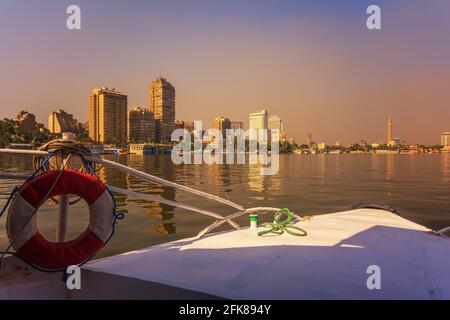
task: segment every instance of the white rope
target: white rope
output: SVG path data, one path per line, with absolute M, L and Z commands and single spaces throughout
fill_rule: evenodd
M 113 192 L 124 194 L 132 198 L 148 201 L 161 203 L 175 207 L 183 208 L 184 209 L 215 218 L 216 220 L 215 222 L 200 232 L 197 236 L 199 238 L 220 226 L 227 223 L 231 226 L 237 230 L 240 229 L 240 225 L 231 220 L 234 218 L 245 213 L 239 212 L 231 215 L 227 217 L 224 217 L 216 213 L 198 208 L 185 204 L 168 200 L 163 198 L 155 197 L 145 194 L 140 193 L 117 187 L 109 186 L 107 187 Z
M 198 239 L 209 233 L 222 225 L 227 222 L 231 225 L 236 229 L 240 229 L 240 226 L 232 220 L 244 215 L 258 212 L 260 214 L 264 214 L 270 212 L 277 212 L 281 210 L 282 209 L 277 208 L 267 207 L 258 207 L 256 208 L 252 208 L 237 212 L 223 218 L 223 220 L 217 221 L 215 222 L 198 233 L 196 237 Z M 233 224 L 237 224 L 237 227 L 233 226 Z
M 158 197 L 156 197 L 149 195 L 121 188 L 107 185 L 112 192 L 123 194 L 133 198 L 153 202 L 163 203 L 164 204 L 175 207 L 179 207 L 184 209 L 202 214 L 208 216 L 221 220 L 225 218 L 224 217 L 216 213 L 209 211 L 197 208 L 192 206 L 177 202 Z
M 441 235 L 445 235 L 445 234 L 450 232 L 450 227 L 446 227 L 448 228 L 445 228 L 436 232 L 436 233 Z

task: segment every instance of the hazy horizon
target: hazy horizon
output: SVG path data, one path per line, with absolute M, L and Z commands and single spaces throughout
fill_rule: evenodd
M 90 94 L 93 88 L 105 86 L 117 88 L 128 95 L 128 109 L 138 105 L 147 107 L 147 91 L 149 83 L 161 73 L 177 89 L 176 120 L 201 120 L 210 127 L 215 116 L 221 115 L 248 125 L 248 113 L 264 108 L 283 119 L 287 133 L 301 143 L 308 132 L 313 133 L 313 140 L 333 144 L 338 140 L 344 143 L 357 142 L 361 139 L 374 142 L 386 140 L 386 120 L 392 115 L 395 135 L 409 143 L 439 144 L 441 132 L 450 131 L 450 95 L 446 92 L 450 79 L 450 44 L 447 39 L 450 29 L 450 2 L 409 0 L 387 1 L 346 0 L 341 1 L 323 0 L 310 1 L 294 0 L 224 0 L 108 1 L 66 1 L 52 0 L 36 1 L 0 0 L 0 88 L 0 118 L 13 117 L 23 109 L 35 114 L 39 122 L 47 124 L 48 112 L 63 108 L 82 122 L 88 121 Z M 366 9 L 369 4 L 379 4 L 382 10 L 382 31 L 369 31 L 366 27 Z M 66 29 L 66 7 L 71 4 L 80 5 L 82 14 L 82 29 L 76 32 Z

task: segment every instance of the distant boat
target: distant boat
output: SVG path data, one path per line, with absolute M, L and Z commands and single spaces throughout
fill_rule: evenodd
M 399 151 L 397 150 L 377 150 L 376 153 L 379 154 L 399 154 Z
M 399 153 L 402 154 L 419 154 L 422 152 L 418 149 L 403 149 L 402 151 L 401 149 Z

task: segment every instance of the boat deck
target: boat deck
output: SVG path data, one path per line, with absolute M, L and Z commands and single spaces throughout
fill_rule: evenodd
M 434 235 L 426 228 L 386 211 L 371 209 L 360 209 L 350 211 L 313 217 L 310 221 L 303 221 L 296 224 L 309 232 L 307 237 L 297 237 L 286 234 L 274 237 L 259 237 L 247 229 L 212 234 L 200 239 L 186 239 L 98 260 L 84 265 L 82 273 L 82 290 L 68 291 L 61 279 L 61 274 L 44 274 L 36 272 L 11 279 L 0 279 L 0 299 L 15 297 L 73 299 L 125 299 L 129 298 L 146 299 L 315 299 L 450 299 L 450 238 Z M 367 286 L 367 267 L 377 265 L 381 270 L 381 290 L 369 290 Z

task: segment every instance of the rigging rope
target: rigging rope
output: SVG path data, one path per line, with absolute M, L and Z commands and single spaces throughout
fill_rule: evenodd
M 91 151 L 85 146 L 81 143 L 75 141 L 58 139 L 58 140 L 51 141 L 39 148 L 39 151 L 45 151 L 49 153 L 58 152 L 62 155 L 61 159 L 70 154 L 87 155 L 91 155 Z M 35 170 L 42 168 L 39 170 L 45 172 L 53 170 L 57 170 L 62 167 L 62 164 L 58 163 L 58 158 L 55 157 L 55 163 L 51 163 L 44 155 L 36 155 L 33 159 L 33 165 Z M 91 171 L 97 173 L 101 170 L 102 166 L 92 162 L 84 160 L 81 167 L 79 171 L 86 173 L 91 173 Z M 45 165 L 42 165 L 45 160 Z
M 35 170 L 38 170 L 38 173 L 44 173 L 53 170 L 57 170 L 63 166 L 63 163 L 58 163 L 58 159 L 63 159 L 72 154 L 78 154 L 82 160 L 82 166 L 78 171 L 95 175 L 101 170 L 102 166 L 85 160 L 82 155 L 90 155 L 91 151 L 81 143 L 75 141 L 69 140 L 58 139 L 49 142 L 39 148 L 39 151 L 45 151 L 49 153 L 60 153 L 62 157 L 54 157 L 54 164 L 45 155 L 36 155 L 33 159 L 33 166 Z M 81 201 L 81 197 L 75 200 L 70 202 L 69 205 L 73 205 Z M 52 196 L 51 199 L 54 203 L 59 204 L 59 201 Z

